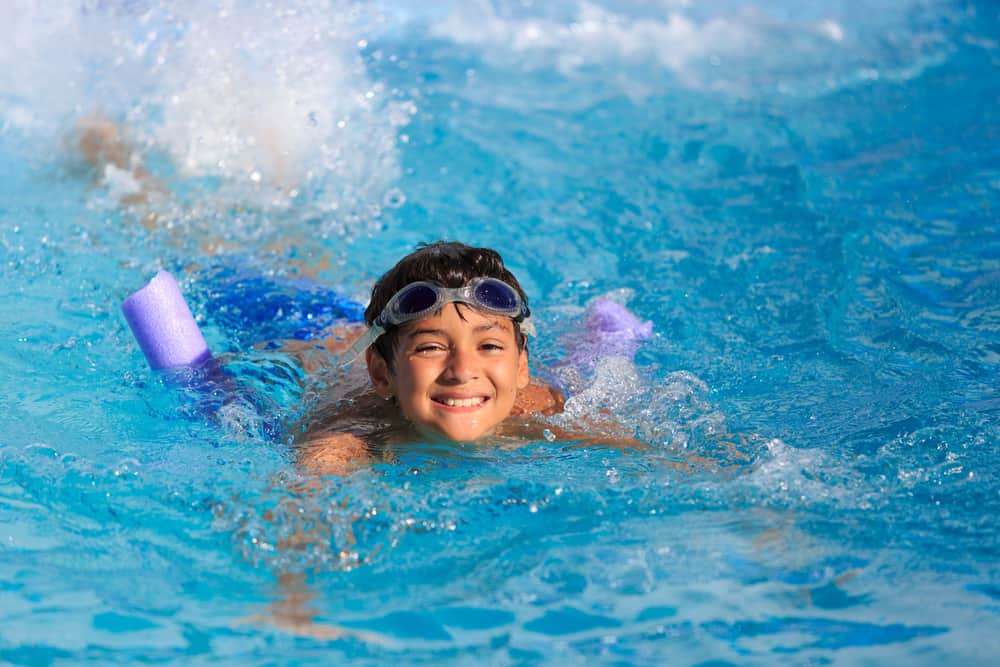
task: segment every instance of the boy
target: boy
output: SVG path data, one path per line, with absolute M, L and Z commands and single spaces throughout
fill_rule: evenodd
M 341 474 L 367 459 L 372 446 L 417 438 L 469 442 L 492 436 L 540 437 L 543 427 L 530 417 L 560 413 L 565 399 L 557 390 L 533 380 L 529 374 L 527 329 L 531 331 L 528 302 L 523 289 L 495 251 L 456 243 L 439 242 L 423 246 L 401 260 L 375 283 L 365 317 L 367 332 L 354 331 L 342 336 L 338 349 L 354 342 L 346 357 L 364 355 L 370 387 L 320 415 L 304 437 L 299 460 L 307 470 L 322 474 Z
M 363 352 L 369 376 L 361 387 L 351 375 L 338 378 L 332 402 L 313 416 L 300 448 L 300 462 L 311 472 L 340 474 L 368 459 L 372 448 L 420 438 L 468 442 L 491 436 L 543 437 L 546 426 L 531 418 L 561 412 L 565 400 L 560 392 L 529 378 L 526 328 L 531 331 L 527 296 L 495 250 L 441 242 L 422 246 L 399 262 L 376 283 L 365 316 L 368 332 L 355 328 L 339 329 L 326 339 L 327 351 L 339 353 L 355 342 L 348 356 L 359 357 Z M 124 204 L 141 204 L 149 193 L 159 191 L 116 125 L 97 116 L 78 122 L 79 147 L 85 159 L 106 179 L 111 172 L 134 186 L 123 199 Z M 300 341 L 288 341 L 285 349 L 298 355 L 308 371 L 323 365 Z M 414 305 L 434 305 L 423 312 L 413 310 Z

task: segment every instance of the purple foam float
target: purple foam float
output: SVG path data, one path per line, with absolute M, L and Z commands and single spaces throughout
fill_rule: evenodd
M 563 363 L 582 371 L 591 371 L 600 359 L 610 357 L 624 357 L 632 359 L 643 341 L 651 337 L 653 327 L 652 322 L 639 320 L 625 307 L 607 299 L 597 299 L 589 308 L 584 324 L 584 331 L 582 336 L 575 337 L 567 342 L 567 356 Z
M 133 334 L 149 364 L 155 370 L 200 366 L 211 357 L 211 352 L 174 278 L 169 272 L 159 271 L 147 285 L 131 295 L 122 302 L 121 308 Z

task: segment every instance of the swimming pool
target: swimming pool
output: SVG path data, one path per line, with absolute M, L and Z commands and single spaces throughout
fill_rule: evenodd
M 19 665 L 107 663 L 376 664 L 991 664 L 1000 650 L 999 398 L 1000 304 L 998 13 L 990 2 L 622 2 L 288 3 L 280 9 L 239 3 L 18 3 L 0 33 L 0 397 L 0 662 Z M 539 371 L 559 360 L 588 302 L 609 295 L 655 325 L 634 365 L 604 366 L 581 395 L 582 410 L 610 407 L 654 448 L 648 453 L 540 442 L 513 449 L 419 446 L 302 499 L 287 448 L 264 433 L 264 417 L 298 414 L 305 402 L 299 370 L 277 351 L 256 348 L 209 312 L 205 270 L 220 255 L 280 277 L 309 272 L 362 301 L 373 279 L 418 242 L 450 237 L 499 248 L 532 298 L 540 335 L 532 355 Z M 118 310 L 119 300 L 164 266 L 178 273 L 211 345 L 269 406 L 236 406 L 216 421 L 199 418 L 196 401 L 147 369 Z M 116 204 L 118 182 L 96 184 L 65 141 L 77 118 L 97 112 L 121 122 L 171 196 L 151 203 L 159 217 L 155 229 Z M 310 639 L 252 621 L 283 597 L 279 576 L 304 574 L 307 603 L 323 622 L 379 635 L 381 641 Z M 324 534 L 321 543 L 294 550 L 276 546 L 297 529 Z

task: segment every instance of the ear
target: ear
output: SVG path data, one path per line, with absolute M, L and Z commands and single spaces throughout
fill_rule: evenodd
M 394 380 L 393 376 L 381 354 L 373 347 L 369 347 L 366 351 L 366 363 L 368 372 L 376 394 L 382 398 L 389 398 L 395 394 Z
M 530 377 L 527 348 L 525 347 L 520 351 L 518 365 L 517 388 L 522 389 L 526 388 L 530 382 Z

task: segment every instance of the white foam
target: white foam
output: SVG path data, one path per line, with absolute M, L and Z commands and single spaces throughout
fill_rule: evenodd
M 651 386 L 630 358 L 614 356 L 599 359 L 591 376 L 584 377 L 572 369 L 560 379 L 576 390 L 566 402 L 563 413 L 553 420 L 557 423 L 576 429 L 580 423 L 597 424 L 606 420 L 613 431 L 625 426 L 645 442 L 659 448 L 686 449 L 695 434 L 726 433 L 725 416 L 710 403 L 707 384 L 691 372 L 677 371 L 666 373 L 662 380 Z
M 395 133 L 414 113 L 413 106 L 369 78 L 359 45 L 369 19 L 350 2 L 294 1 L 257 6 L 232 2 L 122 3 L 34 2 L 15 0 L 0 28 L 0 108 L 5 124 L 53 137 L 68 134 L 77 118 L 96 113 L 122 123 L 146 154 L 165 153 L 179 178 L 220 177 L 222 198 L 229 188 L 242 204 L 287 203 L 302 192 L 310 192 L 311 203 L 322 212 L 381 202 L 399 175 Z
M 569 422 L 583 418 L 593 418 L 605 411 L 612 414 L 620 412 L 623 407 L 630 403 L 644 391 L 644 386 L 632 361 L 624 357 L 607 357 L 599 360 L 595 368 L 592 382 L 587 387 L 575 394 L 566 401 L 562 418 Z
M 46 124 L 51 126 L 53 117 L 66 115 L 70 112 L 79 93 L 79 82 L 84 72 L 77 54 L 80 39 L 78 18 L 69 3 L 58 4 L 36 3 L 27 0 L 13 0 L 4 4 L 4 20 L 0 22 L 0 107 L 5 125 L 20 128 L 37 128 Z M 42 89 L 47 89 L 45 95 L 40 94 Z
M 753 486 L 764 491 L 769 503 L 782 504 L 798 504 L 805 502 L 816 504 L 831 503 L 839 506 L 867 510 L 878 506 L 880 490 L 863 492 L 865 485 L 859 472 L 836 462 L 828 453 L 818 448 L 796 448 L 775 437 L 766 442 L 766 452 L 756 465 L 748 480 Z
M 355 28 L 340 12 L 303 7 L 301 11 L 281 13 L 278 21 L 263 9 L 242 9 L 238 12 L 213 11 L 194 16 L 185 35 L 174 46 L 171 65 L 165 68 L 163 123 L 157 134 L 189 175 L 224 173 L 248 183 L 262 183 L 292 189 L 334 173 L 350 188 L 365 192 L 370 184 L 380 189 L 399 174 L 391 155 L 394 139 L 391 114 L 382 112 L 387 103 L 384 87 L 369 80 L 358 51 Z
M 823 90 L 857 81 L 856 69 L 875 64 L 902 77 L 912 76 L 914 63 L 936 60 L 928 54 L 940 39 L 933 28 L 910 20 L 924 6 L 912 0 L 905 0 L 862 15 L 851 2 L 794 2 L 788 1 L 693 3 L 672 0 L 644 3 L 580 0 L 561 3 L 539 3 L 531 10 L 512 2 L 462 3 L 446 16 L 429 19 L 431 35 L 480 52 L 486 61 L 529 70 L 553 68 L 570 77 L 592 70 L 607 83 L 630 94 L 658 93 L 669 81 L 750 95 L 759 87 L 768 91 Z M 647 69 L 666 71 L 671 76 L 658 78 Z M 644 72 L 629 74 L 629 67 L 647 68 Z M 895 37 L 886 41 L 886 32 Z
M 557 66 L 560 70 L 567 72 L 586 66 L 617 62 L 630 63 L 656 63 L 679 72 L 694 59 L 749 51 L 759 46 L 762 30 L 775 25 L 765 17 L 750 10 L 739 11 L 731 15 L 698 20 L 683 11 L 687 3 L 663 2 L 664 16 L 632 16 L 606 9 L 592 2 L 584 1 L 578 4 L 570 21 L 538 17 L 510 17 L 500 14 L 492 4 L 471 3 L 434 24 L 430 30 L 433 35 L 461 44 L 478 46 L 489 53 L 518 52 Z M 789 24 L 789 28 L 839 41 L 843 39 L 844 29 L 832 18 Z

